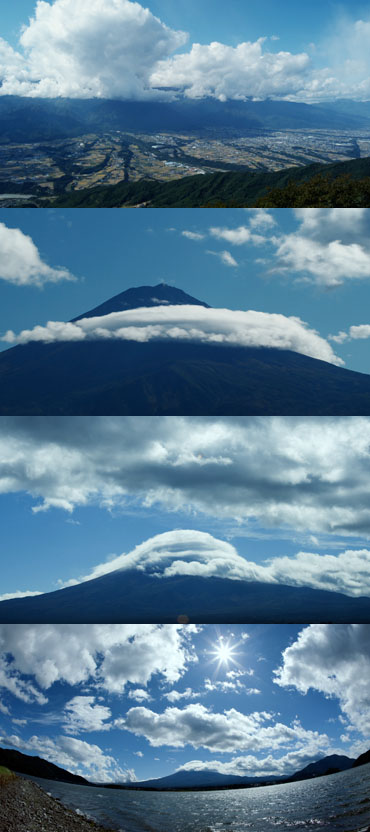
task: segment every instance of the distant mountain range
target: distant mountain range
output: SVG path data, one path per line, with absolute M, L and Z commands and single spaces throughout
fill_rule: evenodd
M 221 774 L 217 771 L 207 770 L 200 771 L 194 770 L 180 770 L 166 777 L 135 783 L 135 787 L 163 789 L 176 789 L 189 788 L 193 789 L 220 788 L 251 786 L 263 783 L 279 783 L 304 780 L 350 769 L 356 762 L 353 758 L 343 755 L 330 755 L 310 764 L 289 777 L 263 776 L 252 777 Z
M 146 343 L 114 339 L 74 342 L 31 342 L 0 352 L 0 415 L 309 415 L 370 415 L 370 376 L 338 367 L 326 362 L 293 351 L 269 347 L 245 347 L 190 341 L 152 340 Z M 130 289 L 73 319 L 73 320 L 146 306 L 190 304 L 208 306 L 177 288 L 161 284 Z
M 39 142 L 76 136 L 88 132 L 101 133 L 113 130 L 130 131 L 168 132 L 221 130 L 235 133 L 294 128 L 323 129 L 355 129 L 370 127 L 370 102 L 363 103 L 340 101 L 329 104 L 313 105 L 268 99 L 261 101 L 230 101 L 223 102 L 210 98 L 195 100 L 179 97 L 172 101 L 130 101 L 91 99 L 42 99 L 11 96 L 0 96 L 0 142 Z
M 304 780 L 327 775 L 362 765 L 370 762 L 370 750 L 356 759 L 343 755 L 329 755 L 307 766 L 289 777 L 276 776 L 246 777 L 234 775 L 223 775 L 216 771 L 208 770 L 199 771 L 193 770 L 180 770 L 170 775 L 160 778 L 126 784 L 105 784 L 106 788 L 119 789 L 153 789 L 157 790 L 200 789 L 209 789 L 243 787 L 269 783 L 283 783 Z M 9 749 L 0 748 L 0 765 L 5 766 L 13 771 L 37 777 L 88 786 L 96 785 L 83 778 L 53 764 L 37 756 L 31 756 Z
M 370 157 L 365 157 L 327 164 L 317 163 L 286 168 L 276 171 L 267 171 L 217 172 L 209 174 L 188 176 L 169 182 L 145 179 L 131 183 L 122 182 L 116 185 L 100 186 L 78 190 L 59 196 L 52 204 L 57 207 L 128 207 L 136 205 L 150 207 L 219 207 L 219 205 L 229 207 L 252 207 L 272 189 L 287 187 L 290 182 L 301 184 L 309 181 L 321 174 L 333 181 L 343 176 L 348 176 L 356 182 L 370 177 Z M 362 204 L 359 197 L 358 205 Z
M 103 576 L 69 587 L 40 595 L 1 601 L 0 606 L 0 623 L 7 623 L 124 623 L 176 623 L 180 620 L 202 623 L 303 623 L 323 622 L 350 623 L 354 621 L 365 623 L 370 622 L 370 597 L 353 598 L 340 593 L 309 588 L 221 578 L 180 575 L 160 578 L 135 569 L 129 570 L 116 570 Z

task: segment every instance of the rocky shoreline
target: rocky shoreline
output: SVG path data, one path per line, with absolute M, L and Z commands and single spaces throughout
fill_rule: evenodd
M 37 784 L 19 777 L 14 777 L 0 783 L 0 826 L 1 832 L 113 832 L 78 814 L 72 810 L 65 807 L 57 800 L 47 794 Z

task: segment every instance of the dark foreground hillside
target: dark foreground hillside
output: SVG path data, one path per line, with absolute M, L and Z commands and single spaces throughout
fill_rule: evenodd
M 0 354 L 0 415 L 370 415 L 370 376 L 338 367 L 326 362 L 291 351 L 265 347 L 240 347 L 184 342 L 155 341 L 149 342 L 100 340 L 83 342 L 35 343 L 14 347 Z
M 264 199 L 264 205 L 274 207 L 276 200 L 276 196 L 269 198 L 269 192 L 308 182 L 321 175 L 330 181 L 348 175 L 354 183 L 352 198 L 357 206 L 365 201 L 365 208 L 370 202 L 370 189 L 367 180 L 370 175 L 370 157 L 326 165 L 320 164 L 288 168 L 274 172 L 267 171 L 259 172 L 252 171 L 216 173 L 186 177 L 170 182 L 164 182 L 144 179 L 134 183 L 120 183 L 116 185 L 97 187 L 61 195 L 51 204 L 58 207 L 128 207 L 136 205 L 152 207 L 252 207 L 259 204 L 259 200 Z M 322 187 L 312 194 L 312 207 L 318 207 L 319 197 Z M 339 192 L 343 191 L 346 186 L 344 182 L 339 186 Z
M 370 623 L 370 598 L 353 598 L 339 593 L 303 587 L 233 580 L 214 577 L 178 576 L 160 578 L 146 574 L 138 570 L 117 570 L 106 575 L 77 585 L 41 595 L 0 602 L 0 622 L 50 623 L 175 623 L 188 620 L 200 623 L 304 623 L 325 622 L 350 623 L 354 621 L 361 623 Z

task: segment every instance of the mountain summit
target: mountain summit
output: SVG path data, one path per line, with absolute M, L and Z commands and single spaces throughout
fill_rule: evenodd
M 161 283 L 155 286 L 143 286 L 131 288 L 113 297 L 87 312 L 80 315 L 73 319 L 73 322 L 87 318 L 106 315 L 111 313 L 144 307 L 153 307 L 161 305 L 191 305 L 202 306 L 209 309 L 209 305 L 189 295 L 182 290 L 164 283 Z
M 246 415 L 329 415 L 333 416 L 370 415 L 370 375 L 347 370 L 324 359 L 296 349 L 293 336 L 284 349 L 274 335 L 273 322 L 278 316 L 250 312 L 255 318 L 262 315 L 267 345 L 244 345 L 230 337 L 226 343 L 223 339 L 228 326 L 232 328 L 236 312 L 216 309 L 176 288 L 162 283 L 155 286 L 135 287 L 121 293 L 73 319 L 83 331 L 82 338 L 67 340 L 61 335 L 52 342 L 33 340 L 8 349 L 0 354 L 0 415 L 205 415 L 209 416 Z M 109 327 L 109 314 L 127 317 L 141 337 L 135 341 L 127 325 L 127 337 L 112 337 Z M 85 337 L 89 324 L 86 319 L 97 317 L 103 319 L 99 338 Z M 168 305 L 168 338 L 163 335 Z M 184 308 L 183 316 L 173 314 L 175 306 Z M 243 327 L 236 320 L 235 336 Z M 158 306 L 158 316 L 152 314 Z

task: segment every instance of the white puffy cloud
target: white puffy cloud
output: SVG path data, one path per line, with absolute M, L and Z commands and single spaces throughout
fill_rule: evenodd
M 370 649 L 369 626 L 364 624 L 345 624 L 339 625 L 313 624 L 302 630 L 293 644 L 284 650 L 282 666 L 276 671 L 275 678 L 276 683 L 284 687 L 294 687 L 304 695 L 311 689 L 317 690 L 327 696 L 337 698 L 343 713 L 354 727 L 368 737 L 370 730 Z
M 137 779 L 133 770 L 122 770 L 113 756 L 105 754 L 99 746 L 71 737 L 61 735 L 55 739 L 44 736 L 40 737 L 35 735 L 26 740 L 16 735 L 5 735 L 0 732 L 0 742 L 19 750 L 39 755 L 43 758 L 76 774 L 89 778 L 93 781 L 102 782 L 133 782 Z
M 192 98 L 214 97 L 222 101 L 232 98 L 244 100 L 249 97 L 262 98 L 275 95 L 280 96 L 292 95 L 303 87 L 305 77 L 310 67 L 310 59 L 306 53 L 294 54 L 287 52 L 272 53 L 264 50 L 264 37 L 254 42 L 243 42 L 234 47 L 217 42 L 206 45 L 197 43 L 193 44 L 190 52 L 159 61 L 151 76 L 152 86 L 165 87 L 174 86 L 182 89 L 187 97 Z
M 310 741 L 327 742 L 327 736 L 304 729 L 297 720 L 290 726 L 272 720 L 272 716 L 265 712 L 242 713 L 233 708 L 222 713 L 215 713 L 199 703 L 192 703 L 181 709 L 174 707 L 167 707 L 165 711 L 159 714 L 144 707 L 130 708 L 122 722 L 122 728 L 147 739 L 151 746 L 156 747 L 166 745 L 179 748 L 189 744 L 196 748 L 204 747 L 212 751 L 231 752 L 238 750 L 251 750 L 257 752 L 266 748 L 273 749 L 293 745 L 298 748 Z
M 335 335 L 329 335 L 328 338 L 333 341 L 337 343 L 343 343 L 349 340 L 365 340 L 370 338 L 370 324 L 362 324 L 360 325 L 354 325 L 350 326 L 348 333 L 341 331 Z
M 240 555 L 232 544 L 201 531 L 180 529 L 157 535 L 136 546 L 131 552 L 122 554 L 95 566 L 87 575 L 61 582 L 63 587 L 70 586 L 97 578 L 115 571 L 136 569 L 159 578 L 172 577 L 176 575 L 191 575 L 201 577 L 216 577 L 234 580 L 253 581 L 294 586 L 308 586 L 316 589 L 338 592 L 355 597 L 370 596 L 370 549 L 347 550 L 337 555 L 322 554 L 302 551 L 290 556 L 276 556 L 259 564 Z M 9 592 L 8 597 L 17 597 Z M 133 692 L 128 695 L 135 698 Z
M 212 236 L 218 239 L 225 240 L 230 243 L 236 245 L 243 245 L 247 243 L 251 243 L 255 245 L 263 244 L 266 242 L 266 238 L 254 233 L 246 226 L 241 226 L 234 229 L 223 227 L 212 227 L 208 230 Z M 256 228 L 256 218 L 255 215 L 251 219 L 251 226 L 253 222 Z M 266 223 L 266 216 L 270 216 L 263 212 L 263 219 Z
M 264 346 L 294 351 L 338 365 L 344 364 L 341 358 L 335 355 L 330 344 L 298 317 L 266 313 L 252 310 L 246 311 L 207 308 L 193 305 L 169 306 L 146 307 L 82 319 L 73 323 L 55 322 L 51 321 L 45 326 L 37 326 L 32 330 L 24 330 L 18 336 L 9 330 L 2 339 L 4 342 L 23 344 L 35 341 L 50 343 L 61 341 L 74 341 L 104 339 L 132 340 L 146 343 L 151 340 L 164 339 L 239 346 Z
M 184 691 L 181 692 L 176 690 L 172 690 L 162 694 L 172 704 L 183 699 L 198 698 L 200 695 L 200 693 L 193 690 L 188 686 Z
M 175 50 L 186 43 L 187 37 L 184 33 L 172 30 L 140 4 L 129 0 L 56 0 L 51 4 L 37 0 L 33 16 L 23 30 L 20 40 L 20 48 L 26 57 L 25 61 L 20 53 L 10 55 L 3 68 L 1 94 L 13 94 L 36 97 L 105 98 L 143 99 L 157 94 L 151 89 L 150 77 L 153 67 L 159 59 L 165 59 Z
M 249 224 L 251 228 L 259 230 L 261 229 L 266 230 L 273 227 L 277 225 L 276 221 L 271 213 L 268 209 L 252 209 L 248 208 L 244 210 L 247 211 L 249 215 Z
M 88 696 L 78 695 L 65 704 L 63 716 L 64 721 L 63 727 L 67 734 L 96 731 L 104 731 L 109 730 L 111 726 L 107 721 L 111 716 L 110 708 L 100 704 L 95 704 L 95 696 Z
M 66 268 L 53 268 L 43 261 L 37 248 L 31 237 L 25 234 L 19 228 L 11 228 L 0 221 L 0 278 L 17 286 L 30 285 L 41 286 L 47 282 L 57 282 L 61 280 L 77 280 Z
M 311 763 L 316 761 L 321 756 L 334 753 L 343 754 L 343 749 L 331 747 L 325 735 L 319 735 L 315 738 L 310 738 L 302 747 L 292 750 L 281 756 L 276 756 L 271 753 L 264 757 L 258 757 L 252 754 L 234 757 L 227 761 L 213 760 L 209 761 L 191 760 L 177 769 L 179 771 L 216 771 L 222 774 L 233 776 L 252 777 L 289 776 Z
M 48 701 L 35 684 L 21 679 L 20 674 L 32 677 L 35 683 L 43 690 L 47 690 L 57 681 L 75 685 L 90 679 L 111 693 L 122 693 L 128 683 L 146 685 L 153 676 L 158 674 L 162 679 L 171 684 L 178 681 L 194 658 L 188 645 L 188 639 L 194 631 L 194 627 L 184 628 L 168 625 L 26 625 L 19 624 L 11 626 L 0 625 L 0 685 L 25 702 L 37 701 L 43 705 Z M 69 721 L 80 722 L 105 720 L 104 712 L 85 697 L 76 697 L 70 704 Z
M 271 237 L 272 244 L 276 246 L 277 271 L 300 273 L 318 284 L 328 288 L 334 288 L 351 279 L 362 279 L 370 277 L 369 221 L 367 210 L 362 208 L 354 209 L 319 209 L 304 208 L 293 211 L 299 224 L 296 232 Z
M 152 698 L 151 697 L 147 690 L 139 688 L 135 688 L 137 689 L 129 690 L 128 694 L 128 698 L 141 702 L 144 701 L 148 701 Z
M 202 512 L 209 517 L 237 518 L 241 522 L 256 519 L 268 527 L 292 527 L 298 530 L 370 536 L 369 482 L 368 477 L 370 453 L 370 419 L 366 417 L 159 417 L 155 419 L 151 417 L 3 417 L 0 426 L 0 493 L 27 492 L 34 498 L 36 510 L 45 510 L 51 506 L 71 512 L 77 506 L 96 504 L 108 508 L 128 504 L 139 509 L 154 507 L 169 511 Z
M 174 93 L 165 88 L 177 88 L 188 98 L 214 97 L 220 100 L 280 98 L 308 102 L 345 97 L 368 100 L 370 96 L 370 66 L 368 45 L 370 26 L 369 20 L 333 20 L 331 27 L 331 36 L 318 45 L 317 51 L 322 68 L 315 69 L 315 52 L 312 59 L 306 52 L 271 51 L 268 44 L 278 40 L 278 36 L 262 37 L 253 42 L 246 41 L 233 46 L 217 42 L 206 44 L 195 43 L 185 52 L 174 54 L 180 48 L 186 48 L 188 37 L 186 33 L 173 30 L 139 3 L 128 0 L 55 0 L 51 3 L 37 0 L 33 15 L 23 27 L 17 52 L 4 40 L 0 39 L 0 94 L 37 97 L 102 98 L 144 99 L 173 98 Z

